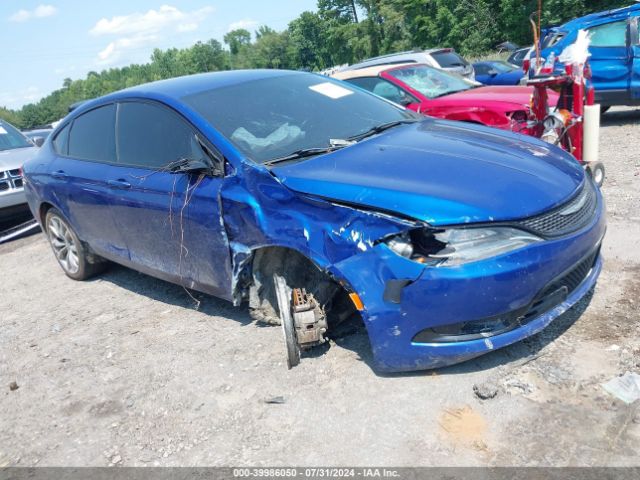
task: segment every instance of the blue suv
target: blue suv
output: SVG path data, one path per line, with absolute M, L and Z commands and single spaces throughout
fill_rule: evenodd
M 564 49 L 575 41 L 579 30 L 587 30 L 591 38 L 589 63 L 592 71 L 592 80 L 596 94 L 596 101 L 604 107 L 619 105 L 640 105 L 640 47 L 639 30 L 640 4 L 627 7 L 593 14 L 572 20 L 561 26 L 547 29 L 541 44 L 541 56 L 546 59 L 553 53 L 557 58 Z M 565 68 L 558 62 L 555 68 L 560 69 Z
M 342 320 L 359 316 L 367 327 L 376 368 L 386 371 L 417 370 L 460 362 L 535 334 L 578 301 L 594 286 L 601 268 L 600 246 L 605 230 L 602 196 L 576 161 L 564 151 L 536 139 L 494 129 L 422 117 L 349 84 L 308 73 L 260 70 L 211 73 L 146 84 L 87 102 L 71 113 L 54 131 L 35 158 L 25 163 L 26 193 L 30 208 L 46 233 L 59 264 L 71 279 L 85 280 L 113 261 L 156 277 L 247 306 L 256 317 L 276 322 L 294 305 L 292 316 L 303 316 L 292 337 L 303 347 L 323 342 Z M 282 302 L 282 280 L 293 294 Z

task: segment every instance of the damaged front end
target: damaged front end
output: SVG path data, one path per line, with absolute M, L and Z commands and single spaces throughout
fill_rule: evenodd
M 228 178 L 221 192 L 221 203 L 233 260 L 235 302 L 247 301 L 256 318 L 282 324 L 291 367 L 299 361 L 301 351 L 324 343 L 338 324 L 356 313 L 361 318 L 368 332 L 375 368 L 380 371 L 401 371 L 427 369 L 457 363 L 525 338 L 540 330 L 585 295 L 597 279 L 601 264 L 599 247 L 605 228 L 601 196 L 586 179 L 579 191 L 587 192 L 564 204 L 564 213 L 586 193 L 593 197 L 591 202 L 581 202 L 580 224 L 555 233 L 535 229 L 544 223 L 535 216 L 516 221 L 503 220 L 470 222 L 461 216 L 456 223 L 444 225 L 389 212 L 361 204 L 354 204 L 297 191 L 283 185 L 282 179 L 267 169 Z M 447 215 L 458 207 L 436 203 Z M 361 188 L 361 198 L 373 198 L 371 192 Z

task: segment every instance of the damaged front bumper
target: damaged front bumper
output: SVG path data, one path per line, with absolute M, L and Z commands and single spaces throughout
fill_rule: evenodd
M 580 300 L 595 284 L 601 269 L 600 244 L 607 227 L 601 201 L 591 224 L 578 232 L 558 239 L 541 242 L 498 257 L 455 267 L 427 267 L 398 256 L 383 244 L 336 265 L 363 301 L 365 308 L 362 313 L 368 331 L 376 370 L 389 372 L 429 369 L 458 363 L 511 344 L 538 332 Z

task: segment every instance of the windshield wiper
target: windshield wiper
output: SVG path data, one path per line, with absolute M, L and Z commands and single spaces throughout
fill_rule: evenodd
M 267 161 L 263 163 L 263 165 L 270 166 L 279 163 L 303 158 L 332 152 L 341 148 L 347 145 L 341 145 L 339 146 L 319 147 L 300 149 L 290 153 L 284 156 L 278 157 Z
M 343 139 L 331 139 L 329 147 L 321 147 L 309 148 L 297 150 L 289 154 L 269 160 L 262 164 L 269 166 L 279 163 L 332 152 L 351 145 L 358 141 L 391 128 L 398 126 L 402 124 L 413 123 L 420 121 L 420 119 L 405 119 L 382 124 L 374 127 L 362 133 Z
M 350 137 L 346 140 L 354 141 L 358 141 L 371 136 L 382 132 L 389 129 L 403 124 L 414 123 L 420 121 L 419 119 L 404 119 L 385 123 L 374 127 L 362 133 Z
M 479 87 L 475 85 L 469 85 L 469 87 L 467 88 L 452 90 L 436 95 L 432 97 L 428 97 L 431 99 L 439 98 L 448 95 L 465 91 L 471 89 Z

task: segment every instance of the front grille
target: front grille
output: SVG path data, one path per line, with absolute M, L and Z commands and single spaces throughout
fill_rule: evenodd
M 599 248 L 574 267 L 568 272 L 564 274 L 547 286 L 544 290 L 538 297 L 543 297 L 548 294 L 563 287 L 567 289 L 567 294 L 571 294 L 583 281 L 591 270 L 599 253 Z
M 595 251 L 584 259 L 570 270 L 548 284 L 534 299 L 530 304 L 522 308 L 504 314 L 482 319 L 440 326 L 422 330 L 415 335 L 412 341 L 416 343 L 448 343 L 475 340 L 495 336 L 525 325 L 541 315 L 551 310 L 562 302 L 585 280 L 595 263 L 599 253 L 599 246 Z
M 580 193 L 572 200 L 558 208 L 552 211 L 517 222 L 518 226 L 544 237 L 558 237 L 579 230 L 588 224 L 592 219 L 596 209 L 597 203 L 597 197 L 594 185 L 591 181 L 587 179 Z
M 6 192 L 10 190 L 22 189 L 24 185 L 24 181 L 20 169 L 12 169 L 7 171 L 0 171 L 0 192 Z

